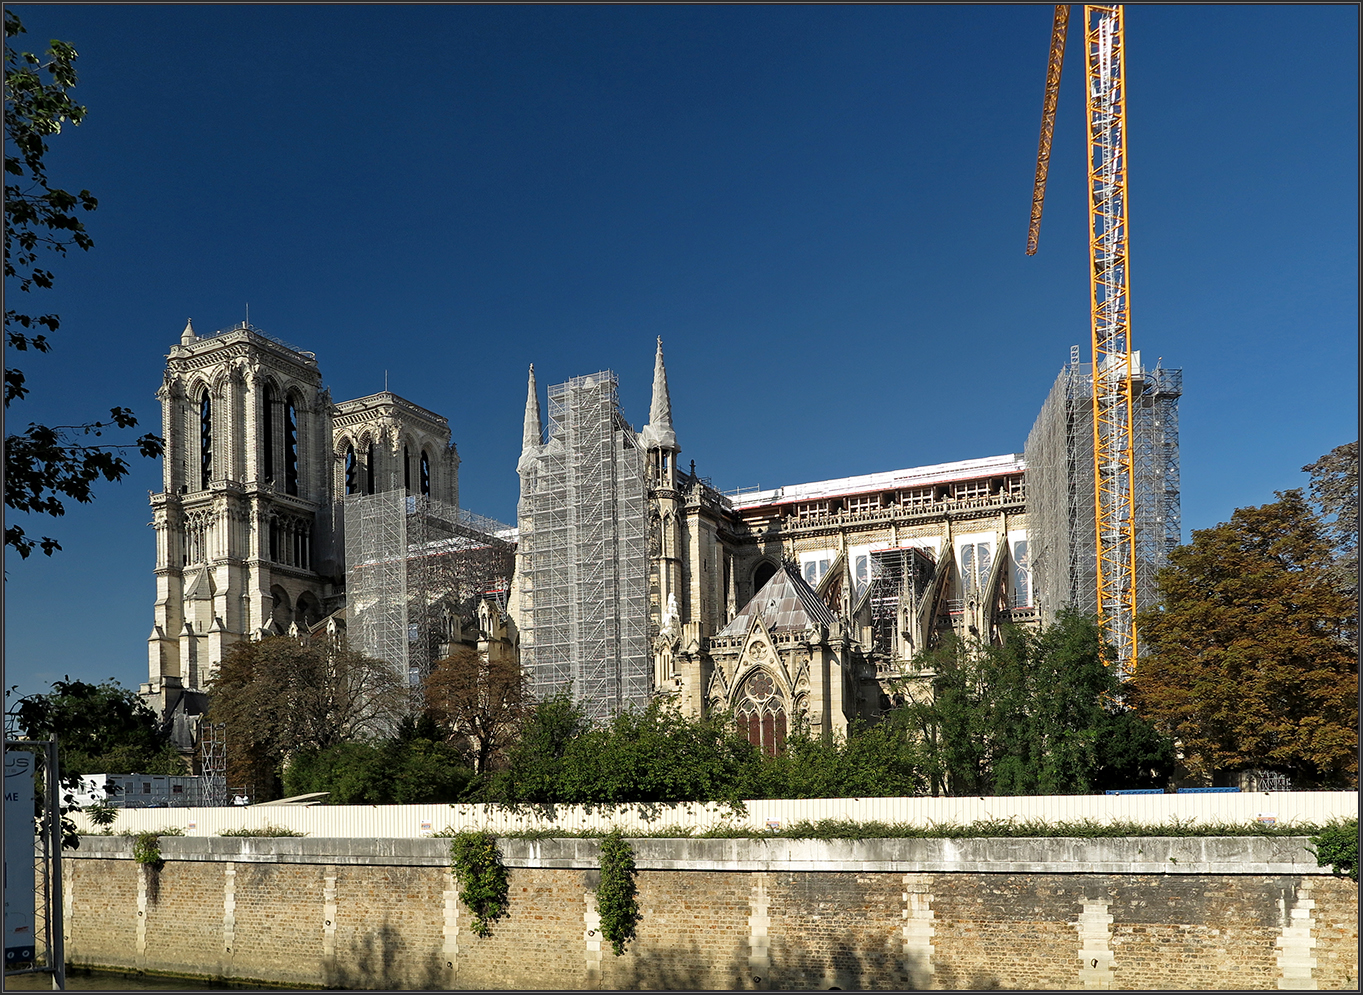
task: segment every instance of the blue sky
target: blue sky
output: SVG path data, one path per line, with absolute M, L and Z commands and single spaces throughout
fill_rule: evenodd
M 654 339 L 663 336 L 682 455 L 721 488 L 792 483 L 1017 451 L 1072 343 L 1089 343 L 1081 49 L 1071 37 L 1039 255 L 1023 255 L 1051 19 L 1050 7 L 17 6 L 33 49 L 56 36 L 76 45 L 86 123 L 53 139 L 52 181 L 96 194 L 101 208 L 85 218 L 96 248 L 56 262 L 57 287 L 34 304 L 63 315 L 52 355 L 23 357 L 33 396 L 7 411 L 11 423 L 84 421 L 126 404 L 158 431 L 161 366 L 189 316 L 204 331 L 242 320 L 315 353 L 337 400 L 390 388 L 448 417 L 461 455 L 461 501 L 474 512 L 513 522 L 526 366 L 534 361 L 542 385 L 609 367 L 619 374 L 625 414 L 638 428 L 647 419 Z M 1358 9 L 1353 6 L 1133 6 L 1127 9 L 1133 344 L 1185 372 L 1181 414 L 1184 535 L 1306 481 L 1299 467 L 1358 434 Z M 57 677 L 144 682 L 155 585 L 147 492 L 160 488 L 159 465 L 140 459 L 129 477 L 58 520 L 22 523 L 66 547 L 53 558 L 6 556 L 5 683 L 30 694 Z

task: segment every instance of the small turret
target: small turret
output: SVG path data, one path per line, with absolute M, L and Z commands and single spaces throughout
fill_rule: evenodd
M 192 326 L 192 319 L 189 319 L 182 333 L 180 341 L 181 345 L 188 346 L 193 344 L 198 340 Z

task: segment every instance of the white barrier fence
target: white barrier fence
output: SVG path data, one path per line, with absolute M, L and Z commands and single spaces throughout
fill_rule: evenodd
M 1125 823 L 1158 827 L 1176 821 L 1191 825 L 1270 823 L 1280 826 L 1317 825 L 1358 815 L 1357 791 L 1328 792 L 1254 792 L 1191 794 L 828 799 L 747 801 L 743 812 L 718 803 L 637 804 L 611 807 L 526 806 L 516 810 L 496 805 L 271 805 L 205 808 L 121 809 L 110 829 L 119 835 L 176 828 L 188 836 L 216 836 L 228 831 L 280 827 L 316 838 L 411 838 L 451 829 L 485 830 L 500 833 L 531 830 L 579 831 L 619 829 L 627 834 L 653 834 L 665 829 L 696 833 L 727 828 L 761 831 L 789 827 L 798 822 L 830 819 L 915 825 L 966 825 L 985 821 Z M 81 833 L 101 832 L 82 811 L 72 815 Z

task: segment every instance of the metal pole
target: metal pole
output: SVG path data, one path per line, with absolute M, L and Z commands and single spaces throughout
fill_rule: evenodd
M 62 865 L 62 832 L 60 806 L 60 778 L 57 737 L 55 732 L 47 745 L 48 770 L 47 775 L 50 876 L 51 883 L 49 925 L 49 959 L 53 974 L 52 989 L 58 991 L 65 991 L 64 912 Z

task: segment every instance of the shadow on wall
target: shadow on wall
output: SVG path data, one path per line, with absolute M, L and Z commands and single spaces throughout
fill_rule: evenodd
M 396 928 L 386 918 L 374 930 L 352 942 L 345 954 L 325 963 L 323 971 L 326 987 L 355 990 L 383 990 L 400 988 L 422 990 L 445 990 L 447 974 L 443 962 L 435 955 L 415 956 Z
M 745 938 L 736 942 L 726 965 L 715 962 L 713 954 L 705 952 L 695 943 L 658 949 L 636 944 L 626 955 L 628 963 L 622 965 L 619 974 L 609 978 L 612 987 L 645 991 L 758 990 L 766 987 L 765 982 L 754 984 L 748 966 L 749 946 Z M 610 955 L 608 951 L 603 957 L 604 962 Z

